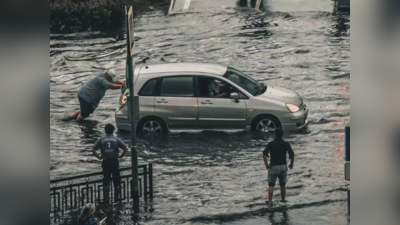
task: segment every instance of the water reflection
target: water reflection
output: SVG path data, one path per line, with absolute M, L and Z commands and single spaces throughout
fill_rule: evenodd
M 350 22 L 349 17 L 347 16 L 340 15 L 338 16 L 333 17 L 335 21 L 335 24 L 334 22 L 332 33 L 334 37 L 349 36 Z
M 290 218 L 288 213 L 289 211 L 289 210 L 286 206 L 281 210 L 277 211 L 273 211 L 269 213 L 268 214 L 269 221 L 273 224 L 289 225 L 290 223 Z M 280 216 L 281 214 L 281 217 L 277 217 Z
M 243 7 L 248 7 L 255 8 L 258 0 L 238 0 L 237 3 L 238 6 Z M 261 0 L 260 6 L 259 10 L 268 11 L 269 11 L 269 6 L 268 8 L 267 0 Z
M 238 0 L 237 4 L 239 5 L 237 6 L 246 7 L 248 6 L 248 0 Z

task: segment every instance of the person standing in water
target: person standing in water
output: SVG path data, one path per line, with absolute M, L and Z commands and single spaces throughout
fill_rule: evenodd
M 119 158 L 121 158 L 127 153 L 128 149 L 126 145 L 122 140 L 117 137 L 113 135 L 115 128 L 112 124 L 107 124 L 105 127 L 105 136 L 97 140 L 93 147 L 92 151 L 94 155 L 100 160 L 102 160 L 102 165 L 104 181 L 104 195 L 107 202 L 109 198 L 109 188 L 111 180 L 111 175 L 113 181 L 115 193 L 115 202 L 119 201 L 121 185 L 121 181 L 119 169 Z M 123 149 L 122 155 L 119 155 L 119 149 Z M 95 151 L 100 150 L 100 155 Z
M 286 159 L 288 154 L 291 161 L 288 167 L 293 170 L 294 158 L 294 152 L 291 147 L 290 143 L 283 140 L 283 131 L 278 128 L 275 131 L 275 140 L 271 141 L 267 146 L 263 152 L 263 157 L 266 168 L 268 171 L 268 181 L 269 189 L 268 193 L 269 199 L 269 205 L 272 205 L 272 200 L 275 184 L 277 179 L 279 178 L 279 183 L 281 190 L 281 194 L 282 202 L 285 202 L 286 187 L 285 187 L 287 180 L 287 174 L 288 168 L 287 163 Z M 270 158 L 270 165 L 268 161 L 269 156 Z
M 116 73 L 112 68 L 98 75 L 87 82 L 82 86 L 78 93 L 78 96 L 80 104 L 80 109 L 75 113 L 71 115 L 68 110 L 64 113 L 63 120 L 76 119 L 77 122 L 81 122 L 91 114 L 92 114 L 99 104 L 108 89 L 120 89 L 126 83 L 116 79 Z

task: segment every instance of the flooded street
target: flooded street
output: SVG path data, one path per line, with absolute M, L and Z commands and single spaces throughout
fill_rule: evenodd
M 347 187 L 344 177 L 344 127 L 350 123 L 350 25 L 349 16 L 334 16 L 328 12 L 266 12 L 247 8 L 225 7 L 221 9 L 168 15 L 157 12 L 152 12 L 135 19 L 136 50 L 134 59 L 137 65 L 144 61 L 148 64 L 184 62 L 215 63 L 232 66 L 267 84 L 287 88 L 300 94 L 310 110 L 308 130 L 287 134 L 286 139 L 291 143 L 296 155 L 294 167 L 288 174 L 286 206 L 279 202 L 279 191 L 275 191 L 276 206 L 270 209 L 267 205 L 267 173 L 262 158 L 262 152 L 270 140 L 270 136 L 258 136 L 245 131 L 239 132 L 173 132 L 167 138 L 160 140 L 138 139 L 139 163 L 153 163 L 155 192 L 152 210 L 141 214 L 141 224 L 308 224 L 347 224 Z M 115 124 L 114 115 L 120 91 L 109 90 L 96 111 L 84 124 L 59 120 L 66 109 L 78 110 L 79 104 L 76 94 L 82 84 L 105 69 L 114 66 L 120 79 L 125 77 L 126 44 L 125 39 L 116 39 L 116 33 L 87 32 L 70 34 L 50 34 L 50 179 L 99 171 L 100 164 L 89 150 L 96 140 L 103 135 L 103 129 L 106 122 Z M 130 215 L 121 213 L 121 224 L 131 224 Z M 120 133 L 116 134 L 129 144 L 130 133 Z M 121 160 L 121 167 L 130 166 L 130 157 Z

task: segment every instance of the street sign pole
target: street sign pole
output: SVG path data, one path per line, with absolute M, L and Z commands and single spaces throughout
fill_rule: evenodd
M 136 128 L 134 110 L 135 103 L 134 100 L 134 89 L 133 66 L 132 58 L 134 51 L 134 42 L 131 41 L 134 40 L 133 31 L 133 18 L 132 7 L 129 8 L 129 12 L 125 6 L 126 15 L 127 41 L 127 53 L 128 81 L 127 83 L 129 87 L 129 115 L 131 126 L 131 153 L 132 175 L 132 185 L 133 209 L 135 213 L 139 213 L 139 200 L 138 177 L 138 160 L 136 146 Z
M 348 162 L 350 162 L 350 126 L 346 126 L 345 129 L 345 155 L 346 159 L 344 159 Z
M 350 126 L 346 126 L 345 129 L 345 161 L 346 159 L 345 168 L 345 179 L 348 181 L 350 181 Z M 350 187 L 347 191 L 348 209 L 348 217 L 350 214 Z

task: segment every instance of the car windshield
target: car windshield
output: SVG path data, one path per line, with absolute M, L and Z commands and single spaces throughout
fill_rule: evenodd
M 228 68 L 228 69 L 224 76 L 226 78 L 242 88 L 254 96 L 260 93 L 266 86 L 261 83 L 258 82 L 249 76 L 233 68 L 229 67 Z

